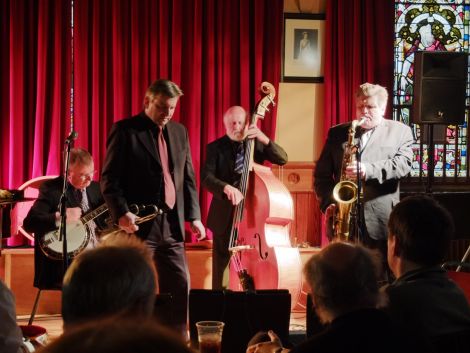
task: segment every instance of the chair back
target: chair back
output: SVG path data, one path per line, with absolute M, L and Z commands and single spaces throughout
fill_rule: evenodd
M 470 303 L 470 273 L 468 272 L 447 271 L 448 275 L 463 291 L 464 292 L 468 302 Z
M 34 244 L 34 236 L 26 231 L 22 226 L 24 219 L 28 213 L 34 202 L 35 201 L 28 201 L 26 202 L 17 203 L 13 208 L 11 212 L 11 236 L 6 243 L 10 246 L 16 246 L 26 244 L 33 246 Z M 40 187 L 44 181 L 56 178 L 55 174 L 54 176 L 42 176 L 31 179 L 27 181 L 18 188 L 20 190 L 24 190 L 24 198 L 37 198 Z

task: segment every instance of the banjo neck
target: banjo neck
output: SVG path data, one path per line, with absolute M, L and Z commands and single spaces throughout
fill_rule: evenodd
M 103 204 L 97 208 L 81 217 L 80 220 L 83 224 L 87 224 L 88 223 L 108 210 L 106 203 Z

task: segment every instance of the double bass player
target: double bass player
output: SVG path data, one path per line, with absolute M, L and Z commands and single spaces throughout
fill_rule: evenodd
M 240 190 L 239 186 L 243 164 L 244 150 L 247 139 L 255 139 L 254 161 L 261 164 L 266 160 L 274 164 L 283 165 L 287 162 L 288 157 L 284 149 L 270 139 L 254 124 L 250 125 L 247 112 L 240 106 L 231 106 L 224 114 L 223 119 L 226 135 L 210 143 L 207 147 L 205 163 L 201 172 L 201 182 L 204 187 L 213 194 L 207 221 L 207 226 L 213 233 L 212 289 L 222 289 L 227 287 L 228 283 L 224 276 L 224 272 L 228 265 L 231 255 L 229 249 L 230 234 L 232 224 L 234 207 L 242 201 L 243 195 Z

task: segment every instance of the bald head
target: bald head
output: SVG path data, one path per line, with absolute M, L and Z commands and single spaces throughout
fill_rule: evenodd
M 234 141 L 240 141 L 244 139 L 246 131 L 247 124 L 246 123 L 247 113 L 243 107 L 239 106 L 233 106 L 228 108 L 223 117 L 224 124 L 226 131 L 227 136 Z

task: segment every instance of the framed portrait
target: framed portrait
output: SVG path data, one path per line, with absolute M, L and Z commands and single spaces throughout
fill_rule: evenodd
M 283 54 L 282 75 L 282 82 L 323 82 L 323 58 L 325 14 L 314 14 L 284 13 L 284 39 Z

